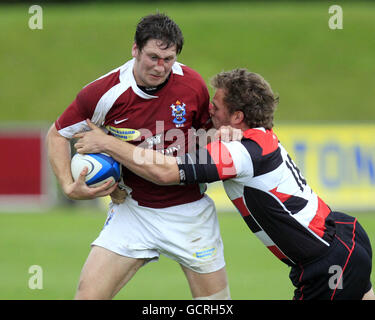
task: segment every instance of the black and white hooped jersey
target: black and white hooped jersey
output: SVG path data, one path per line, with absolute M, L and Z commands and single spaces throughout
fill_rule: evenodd
M 245 130 L 243 140 L 226 143 L 217 140 L 198 150 L 195 154 L 187 154 L 179 159 L 179 166 L 181 183 L 199 183 L 223 180 L 225 191 L 242 216 L 251 230 L 268 248 L 272 253 L 288 265 L 294 265 L 310 261 L 320 256 L 327 251 L 334 236 L 335 227 L 330 215 L 331 211 L 324 201 L 314 193 L 291 158 L 278 140 L 273 131 L 262 128 Z

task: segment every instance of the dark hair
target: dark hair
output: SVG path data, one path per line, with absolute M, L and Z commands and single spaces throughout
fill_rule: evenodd
M 222 72 L 213 77 L 211 81 L 212 86 L 216 89 L 223 89 L 225 94 L 224 98 L 224 102 L 230 114 L 232 114 L 236 111 L 242 111 L 244 114 L 244 121 L 250 128 L 263 127 L 270 130 L 273 126 L 273 115 L 279 100 L 279 98 L 275 97 L 270 85 L 268 83 L 263 77 L 258 74 L 250 72 L 246 69 L 236 69 L 228 72 Z
M 166 49 L 176 44 L 176 53 L 179 54 L 182 50 L 184 39 L 181 31 L 178 25 L 166 15 L 161 13 L 157 13 L 155 14 L 149 15 L 142 18 L 138 24 L 136 30 L 134 40 L 140 52 L 146 44 L 148 40 L 152 39 L 161 40 Z

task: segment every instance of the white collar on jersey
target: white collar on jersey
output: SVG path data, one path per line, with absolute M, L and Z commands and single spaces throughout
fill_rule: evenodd
M 261 131 L 266 132 L 266 129 L 263 127 L 257 127 L 252 129 L 256 129 Z
M 159 98 L 157 97 L 159 96 L 150 95 L 141 90 L 137 85 L 134 77 L 133 70 L 135 59 L 136 58 L 133 58 L 120 67 L 120 81 L 129 83 L 132 88 L 133 92 L 142 98 L 147 99 Z M 175 62 L 172 67 L 172 72 L 175 74 L 183 76 L 182 64 Z

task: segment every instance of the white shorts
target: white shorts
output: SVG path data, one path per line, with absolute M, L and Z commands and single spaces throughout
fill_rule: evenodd
M 107 219 L 99 236 L 92 244 L 103 247 L 118 254 L 129 257 L 151 260 L 158 260 L 160 253 L 176 261 L 182 265 L 198 273 L 207 273 L 216 271 L 225 266 L 223 244 L 215 207 L 213 201 L 205 194 L 202 199 L 191 203 L 159 209 L 139 206 L 137 202 L 128 196 L 123 204 L 110 204 Z

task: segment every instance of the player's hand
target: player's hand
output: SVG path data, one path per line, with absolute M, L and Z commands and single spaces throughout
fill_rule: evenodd
M 73 200 L 87 200 L 110 195 L 117 187 L 119 183 L 116 183 L 112 186 L 110 186 L 111 182 L 112 181 L 108 181 L 102 185 L 98 187 L 90 187 L 85 183 L 85 178 L 89 168 L 85 167 L 80 174 L 79 178 L 74 182 L 62 188 L 65 195 L 69 198 Z
M 113 204 L 119 204 L 123 203 L 128 195 L 127 191 L 125 190 L 123 190 L 117 187 L 110 195 Z
M 221 140 L 225 142 L 236 141 L 240 141 L 243 137 L 243 132 L 241 129 L 237 129 L 230 126 L 222 126 L 216 131 L 215 136 L 215 140 Z
M 74 147 L 76 148 L 77 152 L 81 154 L 90 153 L 96 153 L 105 152 L 106 139 L 110 137 L 88 119 L 86 120 L 87 124 L 91 130 L 86 132 L 79 133 L 74 135 L 73 138 L 78 138 L 79 140 L 75 143 Z

